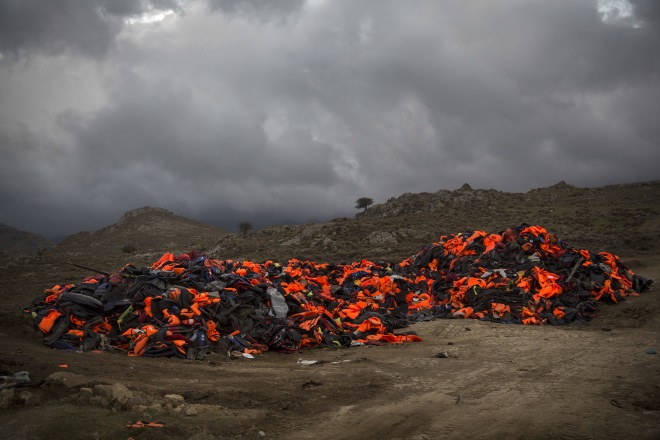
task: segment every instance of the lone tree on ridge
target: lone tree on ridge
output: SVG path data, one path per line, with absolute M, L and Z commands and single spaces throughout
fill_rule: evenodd
M 239 223 L 239 230 L 241 234 L 245 236 L 245 235 L 253 229 L 253 225 L 248 221 L 244 221 Z
M 355 208 L 358 209 L 363 209 L 365 211 L 373 204 L 373 200 L 372 198 L 362 197 L 362 198 L 357 199 Z

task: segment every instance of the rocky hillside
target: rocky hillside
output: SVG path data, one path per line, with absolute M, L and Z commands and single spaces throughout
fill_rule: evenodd
M 35 254 L 43 250 L 54 246 L 54 243 L 40 235 L 19 230 L 11 226 L 0 223 L 0 256 L 23 256 Z
M 214 255 L 231 258 L 277 259 L 281 261 L 291 257 L 336 261 L 366 258 L 378 260 L 397 260 L 410 255 L 422 246 L 443 234 L 481 229 L 488 231 L 501 231 L 509 226 L 524 223 L 543 225 L 572 245 L 598 251 L 607 250 L 631 257 L 642 254 L 657 252 L 660 246 L 660 181 L 592 188 L 578 188 L 563 182 L 547 188 L 534 189 L 525 193 L 510 193 L 489 189 L 473 189 L 467 184 L 455 191 L 441 190 L 434 193 L 404 194 L 356 215 L 355 219 L 340 218 L 324 223 L 269 228 L 249 233 L 246 237 L 231 235 L 224 236 L 213 251 Z
M 196 249 L 203 252 L 216 244 L 217 240 L 228 232 L 219 227 L 211 226 L 180 216 L 161 208 L 149 207 L 145 207 L 126 212 L 115 224 L 93 232 L 82 232 L 69 236 L 51 251 L 56 254 L 79 258 L 88 258 L 97 255 L 132 257 L 164 250 L 180 251 L 192 249 Z
M 194 249 L 204 253 L 217 246 L 218 240 L 228 234 L 223 228 L 208 225 L 180 216 L 161 208 L 144 207 L 127 212 L 113 225 L 91 232 L 80 232 L 67 237 L 59 244 L 31 258 L 12 258 L 0 262 L 0 286 L 8 292 L 26 290 L 37 291 L 45 287 L 64 282 L 77 282 L 83 277 L 88 276 L 94 272 L 74 266 L 70 263 L 85 266 L 100 271 L 112 272 L 121 268 L 125 263 L 132 262 L 138 265 L 149 265 L 165 251 L 182 252 Z
M 139 265 L 150 264 L 165 251 L 182 252 L 194 249 L 217 258 L 288 261 L 289 257 L 331 262 L 352 261 L 365 258 L 377 261 L 395 261 L 407 257 L 444 234 L 482 229 L 496 232 L 521 223 L 541 224 L 572 245 L 597 251 L 608 250 L 630 259 L 635 259 L 658 252 L 660 245 L 660 181 L 651 182 L 593 188 L 577 188 L 562 182 L 551 187 L 532 190 L 525 193 L 509 193 L 488 189 L 473 189 L 467 184 L 455 191 L 441 190 L 434 193 L 404 194 L 360 213 L 354 218 L 339 218 L 323 223 L 270 227 L 243 234 L 235 234 L 176 215 L 163 209 L 147 207 L 127 212 L 113 225 L 94 232 L 82 232 L 71 236 L 39 257 L 42 269 L 49 273 L 77 277 L 88 273 L 71 267 L 67 261 L 103 270 L 115 270 L 128 261 Z
M 542 224 L 576 245 L 601 247 L 606 245 L 620 250 L 627 248 L 637 251 L 657 250 L 660 214 L 660 181 L 621 185 L 615 185 L 598 188 L 578 188 L 563 182 L 546 188 L 535 189 L 525 193 L 509 193 L 492 190 L 473 189 L 467 184 L 455 191 L 441 190 L 435 193 L 404 194 L 357 215 L 364 218 L 399 218 L 411 215 L 425 214 L 435 219 L 440 219 L 443 229 L 453 231 L 465 229 L 480 229 L 493 230 L 522 222 L 533 224 Z

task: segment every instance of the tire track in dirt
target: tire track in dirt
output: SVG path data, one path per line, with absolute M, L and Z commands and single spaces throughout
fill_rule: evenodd
M 454 405 L 455 397 L 433 391 L 409 396 L 403 399 L 395 399 L 390 395 L 389 403 L 381 402 L 366 408 L 343 407 L 333 414 L 325 414 L 320 417 L 323 421 L 305 430 L 299 431 L 288 437 L 293 440 L 309 440 L 369 438 L 408 438 L 410 434 L 419 430 L 419 426 L 429 424 L 433 418 L 442 414 L 445 408 L 449 408 Z M 433 413 L 428 412 L 428 408 L 435 408 Z
M 630 353 L 610 348 L 627 344 L 626 334 L 595 331 L 591 328 L 535 328 L 463 321 L 440 321 L 415 328 L 428 344 L 414 347 L 414 356 L 407 356 L 400 352 L 391 352 L 392 357 L 379 364 L 379 371 L 399 380 L 380 395 L 361 400 L 356 406 L 337 411 L 332 409 L 317 417 L 321 422 L 318 427 L 300 430 L 293 439 L 320 438 L 365 438 L 412 439 L 423 434 L 432 439 L 545 438 L 561 440 L 584 440 L 606 438 L 628 438 L 630 422 L 644 427 L 647 434 L 638 437 L 652 439 L 660 432 L 660 425 L 652 415 L 630 409 L 618 415 L 624 423 L 613 423 L 611 396 L 616 387 L 628 390 L 637 388 L 650 377 L 623 379 L 616 369 L 629 365 L 636 371 L 650 360 L 640 355 L 629 361 L 624 358 Z M 440 359 L 433 356 L 440 350 L 448 352 L 450 358 Z M 318 435 L 326 430 L 344 435 Z M 641 339 L 651 338 L 654 332 L 649 332 Z M 449 339 L 453 345 L 446 345 Z

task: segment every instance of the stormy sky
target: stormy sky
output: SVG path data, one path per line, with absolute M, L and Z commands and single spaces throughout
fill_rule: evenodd
M 257 227 L 354 215 L 356 198 L 367 196 L 379 203 L 402 193 L 456 189 L 466 182 L 473 187 L 519 192 L 564 181 L 582 187 L 660 179 L 660 2 L 653 0 L 447 0 L 443 1 L 357 0 L 0 0 L 0 222 L 50 237 L 99 228 L 116 222 L 123 212 L 149 204 L 235 231 L 238 221 L 249 220 Z

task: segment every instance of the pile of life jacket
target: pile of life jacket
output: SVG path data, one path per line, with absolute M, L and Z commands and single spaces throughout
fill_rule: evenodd
M 413 256 L 398 263 L 376 263 L 365 260 L 348 264 L 318 263 L 293 259 L 282 265 L 269 260 L 262 263 L 214 259 L 193 251 L 182 255 L 165 254 L 150 267 L 139 268 L 129 263 L 116 273 L 92 276 L 77 284 L 57 285 L 47 290 L 24 310 L 44 337 L 44 343 L 51 347 L 70 351 L 117 350 L 126 352 L 129 356 L 203 358 L 210 352 L 239 352 L 248 356 L 271 350 L 291 353 L 306 347 L 348 347 L 354 345 L 391 343 L 396 344 L 421 340 L 414 332 L 403 331 L 410 323 L 438 318 L 471 319 L 531 325 L 551 324 L 556 325 L 589 320 L 596 316 L 599 302 L 615 303 L 649 289 L 654 280 L 634 274 L 615 255 L 605 252 L 595 253 L 570 247 L 542 227 L 523 224 L 499 233 L 479 231 L 443 236 Z

